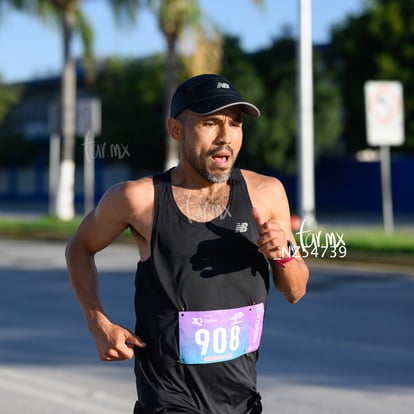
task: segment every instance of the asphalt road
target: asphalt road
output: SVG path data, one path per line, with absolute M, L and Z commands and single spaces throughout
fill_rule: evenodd
M 259 365 L 259 388 L 263 396 L 265 414 L 308 414 L 348 413 L 357 414 L 413 414 L 414 408 L 414 270 L 351 267 L 344 259 L 340 266 L 332 266 L 328 259 L 320 266 L 312 266 L 308 295 L 296 305 L 290 305 L 273 289 L 266 318 Z M 0 412 L 6 414 L 115 414 L 130 413 L 136 397 L 132 363 L 106 363 L 100 362 L 65 273 L 62 243 L 0 240 Z M 132 246 L 115 245 L 100 253 L 97 259 L 101 275 L 101 291 L 105 308 L 113 320 L 133 328 L 133 279 L 137 258 Z

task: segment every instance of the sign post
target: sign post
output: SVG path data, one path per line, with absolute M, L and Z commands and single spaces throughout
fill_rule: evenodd
M 57 103 L 53 103 L 49 106 L 48 115 L 48 123 L 50 136 L 49 153 L 49 164 L 48 187 L 48 194 L 49 198 L 48 207 L 48 211 L 50 215 L 57 215 L 57 196 L 59 180 L 59 168 L 61 148 L 60 126 L 59 117 L 60 115 L 59 110 L 59 106 Z
M 390 146 L 398 146 L 404 144 L 403 86 L 399 81 L 367 81 L 364 86 L 366 116 L 367 132 L 367 141 L 370 146 L 380 146 L 382 199 L 384 230 L 387 234 L 393 232 L 394 227 L 391 176 Z
M 95 98 L 84 98 L 77 101 L 76 114 L 76 126 L 77 134 L 84 137 L 84 213 L 85 215 L 94 208 L 95 180 L 95 135 L 99 134 L 101 130 L 101 107 L 100 100 Z

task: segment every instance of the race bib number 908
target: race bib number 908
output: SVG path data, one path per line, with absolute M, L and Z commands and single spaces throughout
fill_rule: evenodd
M 234 359 L 247 353 L 256 351 L 259 347 L 262 333 L 264 313 L 264 306 L 262 302 L 261 304 L 231 309 L 208 311 L 182 311 L 178 312 L 179 322 L 179 337 L 180 361 L 184 364 L 201 364 L 219 362 Z

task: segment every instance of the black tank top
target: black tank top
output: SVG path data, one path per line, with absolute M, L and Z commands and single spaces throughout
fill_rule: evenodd
M 151 242 L 151 257 L 137 266 L 135 305 L 136 313 L 136 333 L 148 344 L 146 348 L 136 349 L 135 367 L 140 410 L 135 412 L 154 413 L 161 409 L 169 409 L 173 412 L 215 414 L 247 414 L 260 397 L 256 390 L 256 365 L 258 352 L 251 352 L 229 361 L 215 363 L 186 365 L 180 362 L 178 339 L 178 311 L 200 311 L 237 308 L 262 303 L 266 306 L 269 286 L 269 268 L 266 260 L 258 251 L 256 243 L 258 237 L 256 225 L 251 213 L 252 206 L 244 179 L 239 169 L 233 169 L 230 181 L 230 192 L 228 205 L 220 215 L 210 222 L 197 222 L 189 220 L 179 209 L 174 200 L 172 193 L 170 171 L 154 177 L 155 198 L 154 203 L 154 218 Z

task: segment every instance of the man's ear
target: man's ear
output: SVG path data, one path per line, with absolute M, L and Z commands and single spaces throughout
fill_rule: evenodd
M 177 119 L 175 118 L 169 117 L 167 121 L 167 126 L 169 133 L 173 139 L 179 141 L 183 138 L 184 134 L 183 127 L 182 123 Z

